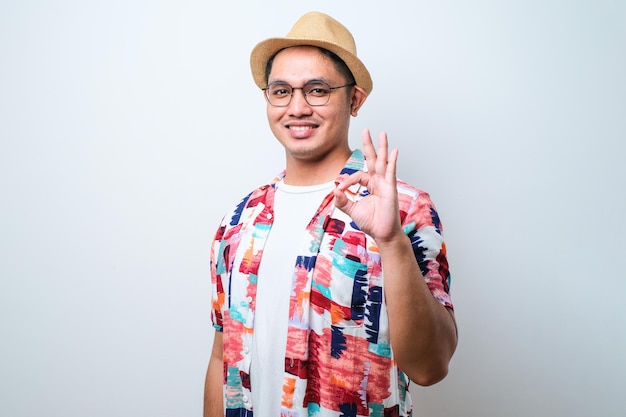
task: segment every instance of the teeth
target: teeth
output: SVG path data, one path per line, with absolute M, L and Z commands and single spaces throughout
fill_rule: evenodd
M 310 126 L 289 126 L 289 129 L 293 130 L 297 130 L 302 131 L 307 130 L 313 128 Z

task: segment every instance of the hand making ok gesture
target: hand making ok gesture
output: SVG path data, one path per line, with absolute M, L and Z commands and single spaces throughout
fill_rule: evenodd
M 335 201 L 335 206 L 350 216 L 361 230 L 371 236 L 379 243 L 398 237 L 402 232 L 398 204 L 398 195 L 396 185 L 396 164 L 399 150 L 395 149 L 389 153 L 387 136 L 385 132 L 380 133 L 379 137 L 378 152 L 374 147 L 369 130 L 365 129 L 362 134 L 363 149 L 366 160 L 367 172 L 358 171 L 350 175 L 344 174 L 337 178 L 338 185 L 334 191 Z M 346 195 L 347 188 L 357 183 L 368 188 L 369 195 L 355 202 Z

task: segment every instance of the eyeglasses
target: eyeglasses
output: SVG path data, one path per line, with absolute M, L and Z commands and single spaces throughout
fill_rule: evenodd
M 309 81 L 302 87 L 293 87 L 286 83 L 280 82 L 270 83 L 264 90 L 268 103 L 273 106 L 280 107 L 288 106 L 292 98 L 294 90 L 301 89 L 305 100 L 310 106 L 325 106 L 329 101 L 331 92 L 334 90 L 351 86 L 356 85 L 354 82 L 349 84 L 335 87 L 331 87 L 326 83 L 322 81 Z

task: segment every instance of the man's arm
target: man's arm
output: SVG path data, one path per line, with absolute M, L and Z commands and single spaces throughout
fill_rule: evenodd
M 223 331 L 215 331 L 213 347 L 206 375 L 204 399 L 204 417 L 224 417 L 223 400 L 223 383 L 224 379 L 223 366 Z
M 419 268 L 410 240 L 403 231 L 400 219 L 396 175 L 397 150 L 388 151 L 387 137 L 384 132 L 380 135 L 378 153 L 374 147 L 369 132 L 365 130 L 363 134 L 363 144 L 368 172 L 358 172 L 338 178 L 335 193 L 335 205 L 351 217 L 362 231 L 373 237 L 379 249 L 384 272 L 384 291 L 388 314 L 391 345 L 399 367 L 416 383 L 422 385 L 432 385 L 447 376 L 449 362 L 456 348 L 457 340 L 456 324 L 452 312 L 435 299 L 429 289 Z M 357 183 L 368 188 L 370 195 L 356 202 L 349 200 L 344 193 L 348 187 Z
M 434 298 L 427 285 L 416 261 L 409 238 L 401 232 L 394 240 L 378 243 L 385 276 L 384 290 L 387 306 L 391 344 L 399 367 L 408 375 L 411 380 L 420 385 L 431 385 L 441 380 L 447 375 L 449 362 L 457 346 L 457 330 L 452 310 L 447 308 Z

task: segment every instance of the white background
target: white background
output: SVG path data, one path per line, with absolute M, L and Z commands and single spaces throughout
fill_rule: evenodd
M 626 201 L 626 5 L 618 0 L 439 1 L 223 1 L 175 0 L 41 1 L 1 1 L 0 5 L 0 415 L 11 417 L 201 416 L 203 378 L 213 337 L 209 314 L 208 246 L 224 211 L 282 169 L 283 153 L 266 125 L 264 100 L 251 79 L 247 59 L 254 44 L 267 37 L 284 35 L 303 12 L 316 9 L 330 13 L 349 27 L 374 80 L 374 91 L 353 124 L 351 142 L 358 147 L 362 128 L 388 131 L 393 146 L 400 148 L 400 177 L 429 192 L 438 206 L 446 233 L 460 339 L 447 379 L 430 388 L 415 388 L 417 416 L 623 416 L 626 412 L 626 314 L 625 299 Z

